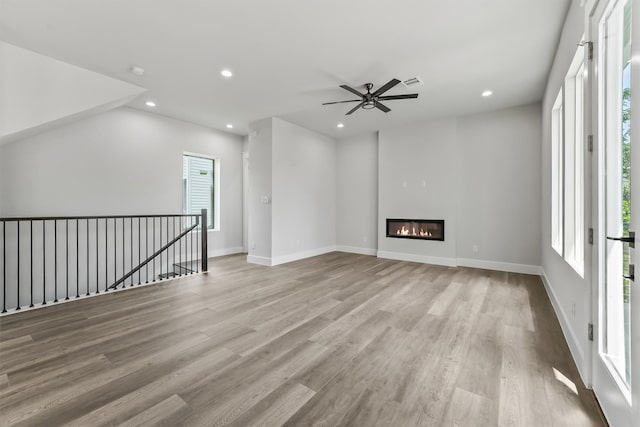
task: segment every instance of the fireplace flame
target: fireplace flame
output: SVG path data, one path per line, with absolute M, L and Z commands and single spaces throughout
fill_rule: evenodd
M 402 227 L 395 233 L 398 235 L 406 236 L 410 235 L 415 236 L 429 237 L 433 235 L 431 233 L 420 228 L 419 232 L 416 232 L 416 229 L 414 225 L 410 231 L 409 228 L 404 225 L 402 225 Z

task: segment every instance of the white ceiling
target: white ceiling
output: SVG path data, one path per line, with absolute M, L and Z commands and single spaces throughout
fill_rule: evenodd
M 0 39 L 19 46 L 147 88 L 147 94 L 131 103 L 134 108 L 149 109 L 143 103 L 150 98 L 158 104 L 154 112 L 224 130 L 227 123 L 233 123 L 235 133 L 246 134 L 250 122 L 274 115 L 337 138 L 438 116 L 474 113 L 540 101 L 570 0 L 275 0 L 206 0 L 0 0 Z M 386 94 L 419 92 L 419 99 L 387 101 L 392 111 L 360 110 L 350 116 L 344 115 L 353 104 L 322 106 L 323 102 L 352 99 L 352 95 L 337 86 L 345 83 L 357 88 L 369 81 L 377 87 L 394 77 L 402 80 L 419 75 L 426 84 L 409 90 L 400 84 Z M 141 78 L 130 73 L 128 69 L 134 63 L 147 71 Z M 232 70 L 235 76 L 227 80 L 219 76 L 223 67 Z M 479 94 L 489 88 L 495 95 L 485 99 Z M 342 130 L 335 127 L 339 121 L 346 125 Z

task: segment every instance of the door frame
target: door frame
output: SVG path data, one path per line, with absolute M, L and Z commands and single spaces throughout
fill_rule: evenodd
M 632 328 L 631 348 L 632 354 L 631 402 L 628 401 L 618 384 L 618 379 L 611 374 L 607 361 L 601 355 L 600 350 L 603 338 L 602 333 L 603 322 L 601 304 L 605 302 L 602 287 L 604 272 L 600 267 L 602 246 L 604 213 L 600 201 L 604 197 L 603 174 L 604 160 L 603 155 L 605 147 L 599 136 L 599 57 L 599 21 L 611 0 L 596 0 L 589 2 L 585 15 L 585 33 L 587 40 L 591 40 L 593 51 L 593 59 L 589 61 L 587 101 L 589 106 L 585 117 L 586 135 L 593 135 L 593 151 L 591 161 L 585 161 L 585 173 L 591 174 L 585 178 L 585 183 L 590 182 L 591 189 L 585 189 L 585 205 L 589 206 L 586 198 L 590 197 L 591 215 L 590 221 L 594 236 L 593 245 L 585 254 L 589 253 L 591 268 L 590 286 L 591 316 L 593 327 L 593 341 L 588 347 L 588 384 L 593 390 L 610 425 L 631 426 L 633 417 L 640 417 L 639 403 L 640 369 L 632 369 L 639 366 L 638 360 L 640 328 Z M 639 198 L 640 180 L 632 184 L 632 211 L 640 213 L 640 202 Z M 640 54 L 640 39 L 638 31 L 632 32 L 632 58 Z M 632 79 L 632 105 L 640 105 L 640 86 Z M 636 126 L 638 114 L 631 117 L 632 141 L 640 136 L 640 129 Z M 639 324 L 640 315 L 637 302 L 632 310 L 631 325 Z M 632 14 L 632 27 L 639 28 L 639 8 L 634 7 Z M 632 151 L 632 165 L 640 165 L 640 150 Z M 640 76 L 640 66 L 637 60 L 632 62 L 632 75 Z M 632 255 L 632 262 L 637 265 L 640 251 L 633 250 Z M 631 283 L 632 302 L 633 294 L 638 292 L 638 284 Z M 638 219 L 632 221 L 632 228 L 637 229 Z M 616 390 L 612 394 L 608 390 Z

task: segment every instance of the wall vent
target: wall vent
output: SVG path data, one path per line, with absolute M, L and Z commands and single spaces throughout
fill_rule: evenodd
M 403 81 L 404 86 L 408 88 L 411 87 L 422 85 L 424 84 L 423 80 L 419 77 L 415 76 L 417 77 L 410 78 L 406 80 Z

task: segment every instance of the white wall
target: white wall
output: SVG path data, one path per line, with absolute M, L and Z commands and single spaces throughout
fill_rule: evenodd
M 584 10 L 577 1 L 573 1 L 568 13 L 554 61 L 548 80 L 542 104 L 542 128 L 541 175 L 542 190 L 541 205 L 541 254 L 545 280 L 552 301 L 578 368 L 584 381 L 589 382 L 587 325 L 590 320 L 589 282 L 581 278 L 575 271 L 551 246 L 551 108 L 560 89 L 585 30 L 584 19 Z M 590 250 L 590 245 L 585 251 L 586 256 Z M 586 263 L 585 270 L 589 270 Z
M 378 134 L 375 132 L 342 139 L 337 142 L 337 208 L 336 241 L 339 250 L 375 255 L 377 251 L 378 219 Z
M 146 89 L 82 68 L 0 41 L 0 139 L 0 143 L 16 140 L 70 120 L 98 111 L 103 111 L 125 104 Z
M 249 147 L 249 174 L 248 241 L 248 261 L 270 265 L 272 253 L 272 203 L 262 203 L 263 196 L 272 199 L 272 119 L 266 119 L 255 123 L 250 124 Z
M 487 113 L 459 118 L 457 122 L 458 219 L 457 226 L 457 258 L 462 259 L 540 266 L 540 217 L 539 206 L 541 194 L 540 181 L 541 104 L 535 104 Z
M 368 254 L 378 249 L 378 256 L 449 265 L 461 265 L 538 274 L 540 270 L 540 160 L 541 120 L 540 103 L 475 115 L 441 119 L 380 131 L 378 135 L 367 134 L 338 141 L 338 203 L 337 244 L 339 249 Z M 386 238 L 385 220 L 393 217 L 404 218 L 445 219 L 445 242 Z M 378 246 L 364 244 L 362 237 L 375 230 Z M 371 213 L 375 206 L 378 215 Z
M 220 231 L 209 231 L 209 255 L 239 250 L 242 245 L 242 137 L 129 108 L 120 108 L 44 132 L 0 147 L 0 184 L 1 216 L 39 216 L 149 214 L 181 213 L 182 209 L 182 152 L 189 152 L 218 157 L 220 161 Z
M 272 251 L 273 263 L 280 263 L 336 249 L 336 142 L 331 138 L 274 117 L 273 122 L 273 153 L 272 188 L 273 194 Z
M 455 118 L 447 118 L 386 130 L 379 131 L 378 236 L 379 257 L 397 257 L 400 253 L 406 259 L 418 261 L 440 263 L 455 263 L 456 251 L 456 213 L 457 197 L 456 122 Z M 445 219 L 445 241 L 421 241 L 408 239 L 386 238 L 386 218 Z
M 250 124 L 249 149 L 249 250 L 247 261 L 267 265 L 275 265 L 335 250 L 336 216 L 336 145 L 333 139 L 277 118 L 270 118 Z

